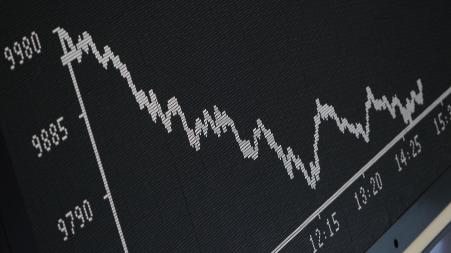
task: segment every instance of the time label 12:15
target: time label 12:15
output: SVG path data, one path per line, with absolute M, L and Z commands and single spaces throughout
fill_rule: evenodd
M 326 216 L 324 220 L 319 215 L 319 221 L 313 231 L 309 236 L 309 240 L 312 247 L 313 253 L 316 253 L 319 249 L 323 248 L 328 239 L 335 237 L 337 233 L 340 229 L 340 224 L 337 216 L 337 212 L 333 211 L 329 216 Z

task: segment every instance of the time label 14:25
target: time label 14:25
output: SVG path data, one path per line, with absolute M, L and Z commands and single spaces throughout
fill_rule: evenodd
M 405 168 L 408 166 L 409 162 L 410 161 L 415 159 L 420 156 L 423 150 L 421 143 L 420 138 L 418 134 L 416 134 L 411 138 L 403 140 L 403 144 L 401 148 L 396 152 L 394 157 L 395 159 L 398 170 L 400 172 Z

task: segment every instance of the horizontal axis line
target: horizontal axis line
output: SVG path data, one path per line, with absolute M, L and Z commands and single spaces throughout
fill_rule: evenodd
M 451 87 L 450 87 L 443 93 L 421 113 L 405 128 L 396 136 L 382 149 L 366 164 L 355 174 L 346 182 L 328 199 L 317 209 L 300 225 L 284 240 L 271 252 L 275 253 L 279 252 L 292 240 L 322 212 L 325 209 L 362 175 L 375 163 L 389 150 L 412 129 L 424 118 L 434 109 L 446 98 L 451 94 Z

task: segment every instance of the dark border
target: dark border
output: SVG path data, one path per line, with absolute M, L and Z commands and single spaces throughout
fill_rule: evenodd
M 448 168 L 420 197 L 398 220 L 390 229 L 386 231 L 382 237 L 378 239 L 374 245 L 366 252 L 370 253 L 377 253 L 381 252 L 390 253 L 396 253 L 403 252 L 416 238 L 451 201 L 451 168 Z
M 19 187 L 7 149 L 5 144 L 5 140 L 2 134 L 0 134 L 0 200 L 2 204 L 0 206 L 0 229 L 4 231 L 0 234 L 1 246 L 9 250 L 5 252 L 36 252 L 35 242 L 32 233 L 31 224 L 24 205 L 24 201 Z

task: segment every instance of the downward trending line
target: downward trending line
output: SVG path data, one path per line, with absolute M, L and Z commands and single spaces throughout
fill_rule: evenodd
M 319 132 L 321 123 L 331 120 L 335 122 L 340 132 L 352 134 L 356 138 L 362 138 L 367 144 L 370 140 L 370 110 L 381 111 L 388 111 L 394 120 L 400 114 L 405 124 L 410 124 L 417 105 L 423 105 L 423 86 L 421 80 L 417 80 L 418 91 L 410 91 L 410 98 L 405 98 L 405 104 L 395 95 L 389 100 L 385 95 L 380 98 L 375 98 L 371 89 L 366 87 L 367 99 L 365 103 L 365 123 L 352 123 L 337 114 L 333 106 L 321 103 L 319 99 L 316 99 L 317 114 L 313 117 L 314 125 L 313 160 L 308 163 L 310 168 L 309 172 L 298 154 L 297 156 L 289 145 L 285 148 L 276 142 L 275 137 L 270 129 L 266 128 L 261 120 L 257 119 L 252 138 L 248 140 L 241 137 L 233 119 L 228 116 L 225 111 L 221 110 L 214 104 L 213 109 L 213 115 L 204 108 L 203 113 L 203 118 L 195 118 L 194 127 L 190 127 L 177 98 L 173 97 L 167 101 L 167 112 L 163 111 L 162 107 L 152 89 L 147 94 L 142 90 L 137 88 L 134 83 L 125 63 L 121 62 L 120 57 L 112 52 L 109 46 L 104 46 L 104 54 L 100 53 L 90 34 L 84 32 L 78 38 L 78 42 L 74 45 L 73 40 L 64 29 L 59 27 L 54 30 L 58 35 L 65 54 L 61 58 L 63 65 L 67 65 L 76 60 L 81 64 L 83 54 L 92 53 L 100 64 L 107 70 L 110 61 L 126 81 L 141 111 L 146 109 L 155 124 L 159 119 L 169 134 L 172 132 L 172 117 L 178 116 L 186 133 L 189 143 L 196 151 L 200 150 L 201 144 L 201 137 L 207 137 L 210 130 L 218 137 L 228 131 L 232 132 L 244 158 L 257 160 L 259 153 L 259 142 L 263 137 L 270 148 L 275 152 L 279 160 L 281 160 L 290 179 L 294 179 L 293 167 L 301 171 L 308 184 L 312 189 L 316 189 L 317 183 L 320 179 L 319 142 L 320 136 Z

